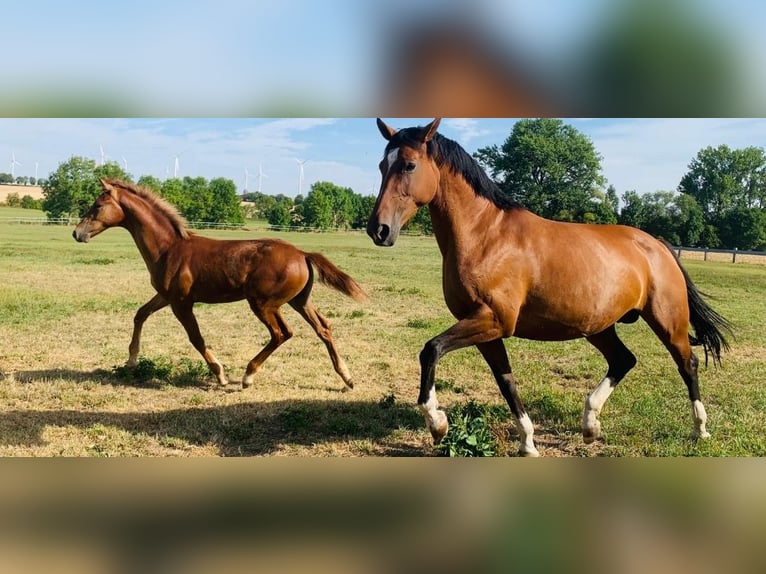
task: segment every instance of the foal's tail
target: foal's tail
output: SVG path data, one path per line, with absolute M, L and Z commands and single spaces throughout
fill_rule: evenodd
M 662 241 L 672 253 L 685 279 L 690 312 L 690 322 L 695 332 L 695 336 L 689 336 L 691 345 L 703 345 L 707 365 L 708 353 L 713 357 L 714 364 L 721 364 L 721 350 L 729 350 L 729 344 L 722 331 L 726 331 L 733 336 L 732 324 L 708 305 L 704 300 L 701 293 L 696 287 L 682 265 L 671 245 L 667 241 Z
M 352 277 L 342 271 L 323 255 L 315 252 L 316 253 L 305 253 L 306 261 L 317 270 L 319 279 L 323 283 L 358 301 L 362 301 L 368 298 L 364 291 Z

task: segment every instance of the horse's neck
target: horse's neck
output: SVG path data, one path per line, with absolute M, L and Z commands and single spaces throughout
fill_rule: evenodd
M 469 184 L 461 178 L 450 177 L 445 178 L 444 173 L 436 196 L 429 206 L 435 238 L 443 256 L 450 254 L 459 258 L 471 258 L 477 241 L 490 221 L 497 217 L 501 210 L 489 200 L 476 194 Z
M 123 225 L 131 234 L 148 267 L 157 262 L 178 239 L 174 226 L 168 219 L 166 215 L 155 210 L 142 199 L 135 197 L 120 202 L 126 215 Z

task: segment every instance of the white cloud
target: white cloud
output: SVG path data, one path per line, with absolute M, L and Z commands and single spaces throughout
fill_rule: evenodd
M 443 122 L 445 126 L 459 133 L 459 138 L 464 144 L 475 138 L 487 135 L 492 132 L 487 129 L 480 128 L 477 120 L 470 118 L 448 118 Z

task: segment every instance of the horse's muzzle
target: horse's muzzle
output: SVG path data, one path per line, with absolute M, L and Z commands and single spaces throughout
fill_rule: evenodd
M 72 234 L 73 237 L 76 241 L 86 243 L 88 242 L 90 238 L 90 234 L 88 233 L 78 233 L 78 231 L 76 227 Z
M 367 227 L 367 232 L 377 246 L 393 246 L 399 233 L 392 233 L 391 227 L 389 225 L 370 222 Z

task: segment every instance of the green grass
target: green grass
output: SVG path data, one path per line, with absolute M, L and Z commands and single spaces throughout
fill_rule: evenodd
M 122 371 L 134 313 L 153 293 L 146 268 L 127 232 L 112 229 L 85 245 L 73 241 L 70 227 L 0 224 L 0 431 L 0 454 L 151 455 L 237 454 L 362 455 L 435 454 L 415 404 L 419 383 L 419 353 L 426 341 L 454 323 L 441 294 L 441 258 L 433 238 L 402 237 L 393 249 L 376 248 L 363 233 L 268 233 L 261 231 L 207 231 L 203 234 L 221 238 L 255 238 L 273 234 L 309 251 L 320 251 L 361 283 L 371 300 L 361 305 L 319 285 L 312 296 L 323 314 L 330 319 L 338 348 L 354 375 L 355 390 L 343 395 L 324 348 L 313 332 L 289 307 L 283 313 L 296 335 L 263 364 L 251 389 L 234 392 L 244 367 L 269 337 L 245 304 L 198 306 L 197 316 L 204 336 L 226 367 L 232 385 L 228 393 L 211 388 L 212 378 L 170 311 L 164 309 L 146 323 L 139 372 Z M 684 266 L 715 308 L 734 323 L 736 336 L 721 368 L 700 366 L 700 385 L 712 439 L 702 442 L 692 441 L 690 407 L 685 388 L 667 352 L 643 322 L 618 326 L 618 333 L 640 361 L 609 399 L 601 416 L 603 441 L 585 446 L 580 435 L 583 400 L 605 374 L 605 361 L 586 341 L 547 343 L 509 339 L 506 344 L 522 398 L 536 427 L 537 447 L 548 456 L 766 456 L 766 266 L 685 260 Z M 519 445 L 512 419 L 484 361 L 474 348 L 446 354 L 437 367 L 437 394 L 447 412 L 470 401 L 487 412 L 497 454 L 515 454 Z

